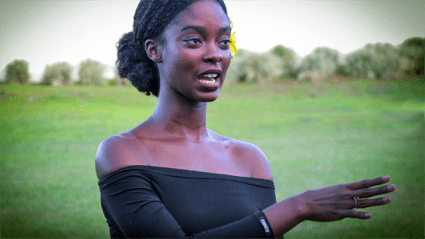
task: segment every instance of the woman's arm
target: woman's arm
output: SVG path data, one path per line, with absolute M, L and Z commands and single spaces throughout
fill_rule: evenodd
M 185 232 L 165 205 L 156 190 L 151 175 L 135 170 L 124 170 L 110 175 L 99 182 L 99 186 L 101 194 L 102 207 L 109 223 L 113 225 L 112 237 L 141 238 L 230 238 L 264 238 L 273 235 L 268 235 L 264 229 L 263 223 L 259 219 L 258 214 L 262 214 L 261 210 L 249 216 L 221 226 L 198 232 L 194 234 L 189 231 Z M 227 217 L 224 213 L 222 217 Z M 198 213 L 202 213 L 201 209 Z
M 265 209 L 263 211 L 269 222 L 275 237 L 279 237 L 300 223 L 305 220 L 320 221 L 325 222 L 341 220 L 348 217 L 362 219 L 367 219 L 372 216 L 365 212 L 358 212 L 354 210 L 355 204 L 354 196 L 362 199 L 357 201 L 357 208 L 364 208 L 388 204 L 391 200 L 390 197 L 371 199 L 363 199 L 378 195 L 386 194 L 395 190 L 395 185 L 389 185 L 372 188 L 372 187 L 386 183 L 390 181 L 390 176 L 374 178 L 352 183 L 331 186 L 315 190 L 309 190 L 301 194 L 288 198 Z M 267 159 L 264 153 L 257 147 L 248 143 L 242 151 L 250 153 L 244 157 L 250 157 L 255 167 L 253 176 L 256 177 L 272 180 L 272 173 Z
M 340 220 L 348 217 L 362 219 L 368 219 L 372 216 L 366 212 L 358 212 L 352 209 L 356 207 L 354 197 L 367 198 L 378 195 L 386 194 L 395 190 L 395 185 L 389 185 L 372 188 L 370 187 L 390 182 L 390 177 L 388 176 L 372 179 L 368 179 L 363 181 L 346 184 L 337 185 L 314 190 L 309 190 L 299 195 L 294 196 L 271 206 L 263 210 L 272 228 L 275 237 L 279 237 L 303 221 L 307 220 L 327 222 Z M 357 208 L 364 208 L 388 204 L 391 200 L 389 196 L 384 198 L 357 200 Z
M 289 231 L 294 227 L 300 223 L 305 220 L 304 217 L 301 206 L 301 201 L 298 195 L 286 199 L 267 208 L 263 210 L 264 213 L 268 220 L 274 234 L 274 237 L 279 237 Z

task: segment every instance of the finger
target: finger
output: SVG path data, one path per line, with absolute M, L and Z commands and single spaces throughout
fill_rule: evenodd
M 345 218 L 349 217 L 350 218 L 367 219 L 369 219 L 371 216 L 371 214 L 366 212 L 360 212 L 353 210 L 344 210 L 340 211 L 341 216 L 343 216 Z
M 357 208 L 365 208 L 369 207 L 385 205 L 391 202 L 391 197 L 388 196 L 388 197 L 373 199 L 368 199 L 358 200 L 357 203 Z
M 367 188 L 377 185 L 380 185 L 388 182 L 389 180 L 390 182 L 390 176 L 383 176 L 385 177 L 380 177 L 373 179 L 368 179 L 352 183 L 346 185 L 348 189 L 354 190 L 358 189 Z
M 369 188 L 353 191 L 352 192 L 352 196 L 358 196 L 361 198 L 368 198 L 370 197 L 388 193 L 395 191 L 395 185 L 384 185 L 386 186 L 382 186 L 373 188 Z

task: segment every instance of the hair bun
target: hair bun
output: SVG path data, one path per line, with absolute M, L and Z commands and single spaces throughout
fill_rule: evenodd
M 133 31 L 124 34 L 119 41 L 117 46 L 118 54 L 117 52 L 118 57 L 117 64 L 118 69 L 118 73 L 121 78 L 125 78 L 129 79 L 132 83 L 140 92 L 144 92 L 148 95 L 152 94 L 158 96 L 159 91 L 158 80 L 159 77 L 157 68 L 154 62 L 150 59 L 148 57 L 143 47 L 136 44 Z

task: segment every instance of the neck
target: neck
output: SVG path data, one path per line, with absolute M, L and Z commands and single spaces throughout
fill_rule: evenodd
M 157 104 L 155 110 L 149 120 L 159 128 L 157 129 L 164 132 L 169 136 L 184 139 L 195 142 L 202 141 L 208 137 L 208 131 L 206 125 L 206 116 L 207 102 L 195 102 L 181 96 L 173 94 L 173 93 L 163 88 L 159 95 Z

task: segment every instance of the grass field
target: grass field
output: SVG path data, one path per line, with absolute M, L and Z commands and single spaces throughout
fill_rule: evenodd
M 314 188 L 388 175 L 392 177 L 391 183 L 396 184 L 396 192 L 391 194 L 392 201 L 388 206 L 368 209 L 372 214 L 372 219 L 365 221 L 350 219 L 329 223 L 303 222 L 284 236 L 288 238 L 424 238 L 424 201 L 425 187 L 424 160 L 425 139 L 424 104 L 425 100 L 423 80 L 396 82 L 377 82 L 370 80 L 359 81 L 317 85 L 300 84 L 290 85 L 235 85 L 223 89 L 219 99 L 208 106 L 208 127 L 217 133 L 253 143 L 260 147 L 268 157 L 273 171 L 278 201 Z M 131 87 L 114 88 L 106 87 L 101 88 L 74 86 L 57 88 L 33 85 L 0 85 L 1 234 L 2 238 L 27 238 L 31 237 L 68 238 L 108 238 L 108 228 L 101 210 L 97 182 L 94 167 L 94 158 L 98 144 L 107 137 L 130 129 L 146 119 L 153 112 L 157 98 L 144 96 Z

